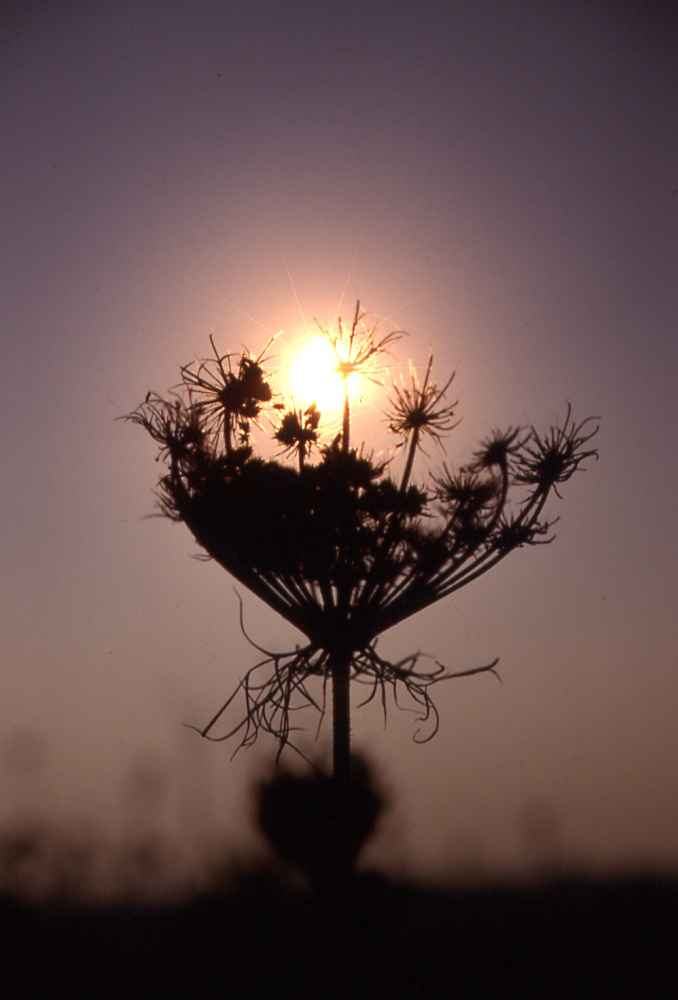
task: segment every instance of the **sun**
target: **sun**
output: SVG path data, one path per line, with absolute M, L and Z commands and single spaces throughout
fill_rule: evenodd
M 305 346 L 296 356 L 291 363 L 288 370 L 288 381 L 292 395 L 299 406 L 306 407 L 315 403 L 319 410 L 326 413 L 337 412 L 342 409 L 344 401 L 344 381 L 337 371 L 337 359 L 331 345 L 325 336 L 318 335 Z M 348 378 L 349 398 L 354 399 L 357 393 L 360 379 L 359 374 L 351 374 Z

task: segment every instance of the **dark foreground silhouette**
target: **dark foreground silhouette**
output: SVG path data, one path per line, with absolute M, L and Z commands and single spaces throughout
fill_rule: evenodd
M 38 908 L 9 897 L 0 898 L 0 993 L 3 997 L 136 998 L 260 997 L 359 998 L 539 998 L 545 1000 L 608 998 L 643 1000 L 678 997 L 678 882 L 646 877 L 601 881 L 573 878 L 532 885 L 439 890 L 390 881 L 374 875 L 357 875 L 332 900 L 305 889 L 270 867 L 240 873 L 224 888 L 172 906 L 77 907 L 65 905 Z

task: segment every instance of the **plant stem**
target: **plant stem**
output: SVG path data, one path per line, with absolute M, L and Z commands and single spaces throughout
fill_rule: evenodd
M 337 871 L 341 876 L 348 873 L 351 864 L 348 834 L 351 824 L 350 810 L 351 760 L 350 731 L 350 677 L 351 653 L 342 650 L 334 652 L 330 658 L 330 667 L 332 675 L 333 721 L 333 777 L 334 799 L 334 830 L 336 842 L 333 846 Z
M 350 654 L 342 652 L 331 655 L 330 666 L 332 674 L 333 712 L 333 777 L 337 786 L 348 787 L 350 780 L 350 665 L 351 659 Z
M 405 468 L 400 486 L 401 492 L 405 490 L 409 483 L 410 476 L 412 471 L 413 463 L 419 440 L 420 431 L 419 427 L 415 427 L 413 431 L 408 452 Z
M 343 375 L 344 393 L 343 415 L 342 432 L 342 449 L 344 453 L 348 453 L 349 447 L 350 421 L 350 405 L 349 396 L 348 375 Z

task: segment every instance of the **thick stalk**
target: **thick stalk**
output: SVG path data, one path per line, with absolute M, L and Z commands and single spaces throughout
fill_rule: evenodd
M 415 455 L 418 445 L 420 433 L 420 427 L 415 427 L 412 434 L 405 467 L 400 486 L 401 493 L 407 488 L 412 470 Z
M 344 651 L 331 653 L 330 666 L 332 677 L 333 719 L 333 777 L 334 799 L 334 830 L 335 842 L 333 846 L 337 873 L 340 878 L 348 874 L 351 866 L 349 835 L 351 824 L 351 757 L 350 734 L 350 676 L 351 654 Z
M 344 400 L 343 407 L 342 436 L 342 449 L 344 453 L 348 453 L 349 447 L 350 421 L 350 405 L 349 396 L 348 375 L 343 375 Z
M 332 675 L 333 717 L 333 779 L 336 787 L 346 789 L 350 786 L 350 670 L 351 656 L 343 652 L 333 653 L 330 659 L 330 667 Z

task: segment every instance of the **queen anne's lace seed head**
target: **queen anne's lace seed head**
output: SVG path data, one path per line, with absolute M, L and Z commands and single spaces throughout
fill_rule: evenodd
M 185 522 L 204 551 L 307 636 L 307 645 L 283 654 L 263 650 L 264 659 L 248 672 L 241 684 L 246 704 L 246 718 L 230 730 L 247 747 L 261 730 L 274 734 L 283 748 L 289 741 L 295 711 L 312 705 L 324 715 L 324 687 L 333 655 L 349 656 L 353 680 L 369 686 L 368 701 L 378 694 L 385 711 L 387 690 L 406 695 L 435 731 L 438 719 L 428 691 L 432 683 L 455 675 L 441 666 L 424 670 L 419 653 L 393 664 L 376 653 L 378 635 L 478 578 L 517 548 L 549 542 L 552 523 L 545 514 L 546 500 L 598 453 L 588 445 L 598 428 L 590 421 L 573 422 L 569 405 L 564 423 L 543 433 L 531 428 L 510 428 L 484 439 L 467 464 L 455 467 L 447 463 L 415 487 L 409 482 L 425 438 L 437 447 L 456 426 L 456 404 L 446 401 L 453 376 L 440 386 L 434 381 L 432 356 L 420 381 L 412 365 L 408 381 L 394 385 L 385 410 L 386 421 L 404 449 L 404 470 L 393 478 L 394 461 L 377 461 L 367 449 L 350 446 L 350 405 L 346 391 L 342 432 L 331 441 L 322 441 L 321 415 L 315 407 L 286 410 L 275 400 L 267 370 L 266 346 L 258 356 L 221 354 L 212 339 L 212 357 L 181 369 L 181 384 L 167 399 L 151 393 L 127 419 L 144 427 L 157 444 L 166 469 L 159 482 L 160 509 L 167 517 Z M 358 303 L 351 325 L 341 323 L 329 337 L 342 378 L 357 372 L 380 383 L 384 375 L 384 359 L 399 335 L 366 326 Z M 266 460 L 256 454 L 250 430 L 269 415 L 280 457 Z M 201 732 L 208 736 L 232 698 Z M 323 681 L 320 701 L 310 685 L 314 677 Z

